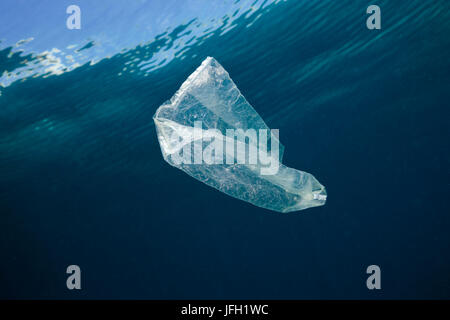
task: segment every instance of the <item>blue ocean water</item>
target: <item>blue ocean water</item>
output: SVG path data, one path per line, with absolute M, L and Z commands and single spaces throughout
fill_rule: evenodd
M 232 299 L 333 299 L 450 298 L 450 221 L 448 205 L 449 176 L 450 8 L 449 1 L 377 1 L 382 13 L 382 30 L 366 29 L 366 8 L 373 3 L 361 0 L 217 1 L 196 0 L 146 1 L 26 1 L 3 0 L 0 9 L 0 298 L 90 298 L 157 299 L 189 298 Z M 328 189 L 327 205 L 291 214 L 278 214 L 226 196 L 163 162 L 152 119 L 155 109 L 171 96 L 207 55 L 215 57 L 229 73 L 240 90 L 271 128 L 278 128 L 285 148 L 284 164 L 312 173 Z M 82 291 L 67 291 L 65 269 L 70 263 L 82 267 Z M 382 290 L 369 291 L 366 286 L 366 267 L 373 264 L 381 266 Z M 82 9 L 82 30 L 66 29 L 67 7 L 75 2 Z

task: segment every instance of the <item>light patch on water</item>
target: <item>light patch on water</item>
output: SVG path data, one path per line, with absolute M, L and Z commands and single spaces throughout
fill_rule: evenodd
M 95 8 L 80 1 L 81 11 L 88 10 L 92 12 L 102 13 L 103 24 L 98 24 L 98 17 L 93 14 L 88 21 L 82 22 L 85 27 L 82 32 L 89 32 L 88 26 L 95 22 L 91 27 L 93 31 L 77 44 L 72 41 L 78 37 L 76 33 L 68 33 L 63 23 L 60 30 L 49 25 L 50 30 L 56 34 L 50 42 L 54 44 L 46 50 L 35 50 L 47 46 L 48 37 L 31 37 L 26 34 L 22 34 L 22 39 L 16 40 L 12 39 L 1 43 L 0 50 L 7 48 L 11 40 L 14 40 L 9 57 L 20 51 L 20 58 L 30 54 L 33 58 L 21 62 L 15 69 L 4 73 L 0 77 L 0 86 L 7 87 L 16 81 L 29 78 L 57 76 L 69 72 L 86 63 L 93 65 L 109 57 L 135 49 L 140 46 L 142 51 L 134 52 L 135 56 L 130 55 L 130 62 L 123 71 L 145 75 L 165 66 L 175 59 L 184 59 L 189 53 L 190 47 L 201 44 L 207 39 L 216 34 L 223 36 L 236 27 L 236 20 L 242 17 L 249 20 L 248 28 L 261 16 L 270 5 L 280 3 L 280 0 L 228 0 L 202 6 L 198 0 L 187 0 L 181 5 L 177 0 L 160 3 L 132 2 L 132 7 L 128 10 L 119 9 L 108 3 L 114 13 L 114 19 L 105 14 L 103 9 L 99 12 L 100 2 Z M 71 41 L 64 44 L 56 41 Z M 109 25 L 108 30 L 104 30 L 105 25 Z M 124 36 L 126 31 L 126 37 L 120 37 L 121 32 Z M 154 48 L 155 43 L 161 44 Z M 173 11 L 174 6 L 179 9 Z M 102 30 L 95 30 L 103 26 Z

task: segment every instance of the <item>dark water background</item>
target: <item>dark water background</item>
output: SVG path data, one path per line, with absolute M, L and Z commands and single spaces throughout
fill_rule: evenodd
M 67 1 L 9 1 L 3 2 L 0 23 L 0 83 L 0 238 L 0 298 L 290 298 L 450 298 L 450 219 L 448 205 L 449 181 L 450 1 L 377 1 L 382 13 L 382 31 L 369 31 L 365 24 L 368 1 L 232 1 L 223 8 L 214 1 L 151 1 L 152 10 L 142 1 L 132 1 L 110 4 L 101 1 L 91 4 L 81 1 L 82 31 L 65 29 Z M 285 164 L 311 173 L 328 189 L 327 205 L 291 214 L 277 214 L 225 196 L 163 162 L 151 117 L 158 106 L 169 98 L 206 56 L 213 56 L 225 67 L 238 87 L 271 128 L 278 128 L 285 148 Z M 45 70 L 46 50 L 51 50 L 70 37 L 82 38 L 72 53 L 81 66 L 71 69 L 68 63 L 60 68 Z M 82 291 L 67 291 L 65 268 L 72 263 L 82 268 Z M 373 263 L 382 267 L 382 291 L 366 290 L 366 268 Z M 33 36 L 27 51 L 20 52 L 12 43 Z M 47 14 L 47 25 L 36 20 L 38 13 Z M 34 17 L 31 21 L 17 15 L 28 13 Z M 156 26 L 148 32 L 143 31 L 148 23 Z M 158 25 L 168 29 L 157 33 Z M 121 45 L 121 41 L 139 42 Z M 213 14 L 223 19 L 209 19 Z

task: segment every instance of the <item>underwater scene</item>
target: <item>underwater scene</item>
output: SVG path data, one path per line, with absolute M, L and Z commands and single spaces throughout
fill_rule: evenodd
M 450 299 L 449 121 L 450 117 L 450 2 L 445 0 L 428 1 L 300 0 L 158 0 L 98 1 L 4 0 L 0 1 L 0 299 Z M 279 129 L 279 137 L 269 140 L 282 144 L 282 166 L 275 177 L 234 165 L 213 171 L 173 164 L 168 137 L 173 130 L 182 132 L 199 116 L 212 127 L 226 129 L 256 124 L 258 129 Z M 79 266 L 82 275 L 81 290 L 68 290 L 66 283 L 69 265 Z M 381 272 L 381 288 L 369 288 L 370 265 Z M 371 4 L 380 8 L 378 26 L 370 29 Z M 170 106 L 169 113 L 156 112 L 160 106 Z M 206 64 L 208 75 L 195 77 Z

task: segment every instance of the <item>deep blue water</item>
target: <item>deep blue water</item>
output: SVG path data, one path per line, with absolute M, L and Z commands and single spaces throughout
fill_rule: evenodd
M 450 220 L 448 204 L 449 184 L 450 1 L 443 0 L 429 1 L 376 1 L 382 12 L 382 30 L 366 29 L 366 9 L 373 1 L 202 1 L 20 1 L 8 0 L 0 2 L 0 185 L 0 298 L 124 298 L 128 299 L 217 298 L 292 298 L 450 298 Z M 274 213 L 231 198 L 201 183 L 163 162 L 152 119 L 155 109 L 171 96 L 207 55 L 217 58 L 245 96 L 271 128 L 278 128 L 285 148 L 284 164 L 312 173 L 328 189 L 327 205 L 291 214 Z M 65 288 L 67 265 L 78 264 L 82 271 L 82 291 L 70 291 Z M 381 267 L 382 291 L 369 291 L 366 287 L 366 268 L 373 263 Z M 77 3 L 82 11 L 82 30 L 66 29 L 66 6 Z

